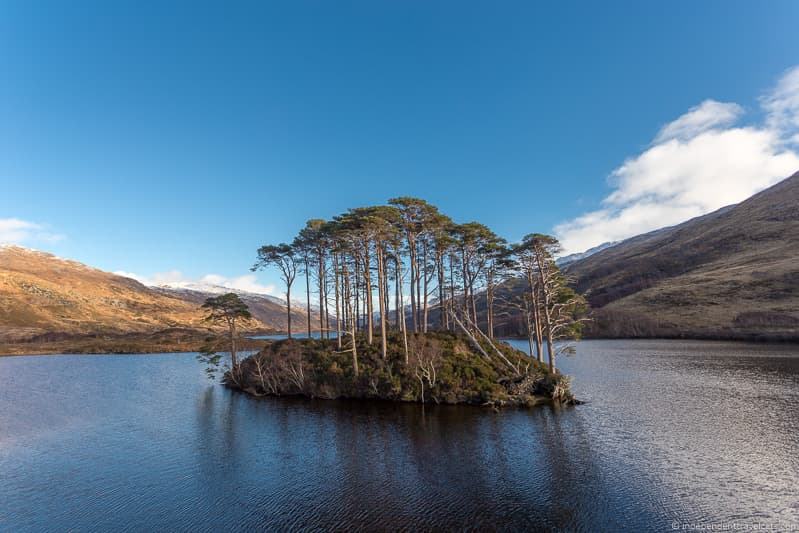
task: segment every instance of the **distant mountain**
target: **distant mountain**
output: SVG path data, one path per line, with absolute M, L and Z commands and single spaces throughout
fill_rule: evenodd
M 288 328 L 285 301 L 269 295 L 257 294 L 249 292 L 217 286 L 210 287 L 197 284 L 190 287 L 173 288 L 165 286 L 151 287 L 155 291 L 190 302 L 196 305 L 202 305 L 207 298 L 215 295 L 233 292 L 239 295 L 242 300 L 247 304 L 252 315 L 269 329 L 280 331 L 284 331 Z M 299 306 L 292 302 L 292 331 L 304 331 L 307 327 L 307 317 L 306 308 Z M 318 329 L 318 317 L 314 317 L 313 308 L 311 321 L 313 329 Z
M 562 268 L 572 263 L 586 258 L 612 246 L 616 245 L 618 241 L 607 242 L 591 248 L 581 253 L 575 253 L 560 257 L 556 261 L 557 265 Z
M 256 293 L 209 283 L 195 282 L 180 282 L 172 284 L 148 285 L 152 288 L 158 289 L 162 289 L 178 294 L 186 292 L 200 293 L 208 295 L 216 295 L 228 293 L 235 293 L 241 296 L 245 296 L 257 299 L 265 299 L 273 302 L 279 305 L 285 305 L 285 299 L 276 297 L 271 295 Z
M 204 314 L 198 307 L 211 293 L 182 289 L 150 288 L 132 279 L 95 269 L 78 262 L 59 258 L 51 254 L 15 246 L 0 246 L 0 343 L 33 338 L 41 335 L 64 334 L 68 335 L 146 333 L 172 328 L 206 329 L 209 325 L 203 320 Z M 287 322 L 285 306 L 269 297 L 247 294 L 242 296 L 259 322 L 252 327 L 259 330 L 284 330 Z M 304 308 L 293 311 L 293 328 L 300 330 L 306 327 Z
M 566 271 L 577 279 L 577 289 L 586 293 L 597 317 L 591 333 L 601 336 L 646 336 L 736 338 L 799 339 L 799 172 L 785 180 L 740 203 L 674 226 L 629 239 L 566 265 Z

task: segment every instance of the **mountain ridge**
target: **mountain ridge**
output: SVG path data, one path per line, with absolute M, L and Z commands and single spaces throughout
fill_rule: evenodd
M 597 336 L 622 337 L 675 337 L 769 339 L 799 339 L 799 171 L 791 176 L 739 203 L 673 226 L 631 238 L 566 266 L 566 272 L 576 279 L 576 289 L 585 293 L 594 310 L 595 321 L 588 333 Z

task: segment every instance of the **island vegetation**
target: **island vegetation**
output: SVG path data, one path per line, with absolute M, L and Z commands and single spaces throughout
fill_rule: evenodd
M 256 396 L 300 395 L 326 399 L 347 398 L 455 404 L 463 403 L 496 406 L 531 406 L 543 402 L 576 403 L 569 389 L 569 379 L 558 372 L 550 372 L 547 366 L 504 343 L 493 343 L 496 352 L 489 352 L 485 343 L 473 344 L 469 337 L 448 331 L 433 331 L 409 334 L 407 340 L 409 359 L 405 361 L 405 339 L 399 331 L 389 331 L 386 342 L 387 354 L 383 357 L 382 344 L 369 344 L 365 336 L 357 336 L 358 368 L 356 373 L 351 350 L 337 350 L 335 341 L 326 339 L 289 339 L 273 342 L 259 352 L 245 359 L 236 370 L 225 375 L 228 385 Z
M 311 219 L 291 243 L 267 244 L 258 249 L 253 270 L 277 268 L 285 285 L 288 320 L 291 325 L 291 291 L 298 274 L 304 275 L 308 331 L 305 339 L 295 339 L 290 325 L 286 341 L 276 341 L 239 363 L 236 354 L 236 321 L 247 321 L 246 307 L 233 293 L 206 301 L 211 321 L 223 321 L 228 325 L 231 362 L 224 379 L 228 385 L 256 395 L 296 394 L 327 398 L 372 398 L 443 403 L 530 404 L 544 398 L 561 402 L 573 402 L 566 377 L 557 370 L 557 358 L 579 338 L 586 314 L 585 300 L 573 290 L 554 260 L 560 245 L 552 236 L 532 233 L 512 245 L 479 222 L 456 223 L 431 204 L 418 198 L 402 197 L 389 200 L 386 205 L 353 208 L 329 220 Z M 497 319 L 511 314 L 523 316 L 530 349 L 529 356 L 496 339 Z M 219 345 L 207 347 L 201 356 L 212 375 L 220 364 Z M 509 283 L 522 284 L 523 290 L 501 291 L 497 288 Z M 311 331 L 311 313 L 318 314 L 319 332 Z M 316 309 L 311 305 L 312 291 L 319 297 Z

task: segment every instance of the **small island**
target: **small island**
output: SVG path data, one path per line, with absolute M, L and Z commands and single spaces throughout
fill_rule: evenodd
M 409 334 L 408 341 L 411 355 L 406 363 L 403 336 L 398 331 L 387 336 L 387 355 L 384 360 L 377 344 L 369 344 L 364 335 L 357 338 L 358 368 L 354 368 L 351 353 L 339 351 L 335 340 L 319 339 L 288 339 L 272 342 L 258 353 L 244 359 L 234 371 L 225 373 L 225 385 L 255 396 L 277 396 L 292 395 L 328 399 L 374 399 L 409 402 L 482 405 L 495 407 L 512 406 L 532 406 L 544 403 L 571 404 L 579 403 L 571 393 L 567 377 L 502 342 L 479 342 L 464 335 L 445 331 Z
M 584 298 L 575 292 L 555 261 L 561 247 L 554 237 L 532 232 L 513 245 L 479 222 L 458 224 L 423 199 L 399 196 L 386 204 L 354 208 L 329 220 L 310 219 L 292 242 L 260 246 L 253 270 L 276 269 L 285 286 L 287 339 L 273 342 L 240 362 L 237 353 L 237 331 L 252 318 L 247 305 L 232 293 L 206 300 L 207 319 L 227 330 L 230 364 L 223 380 L 228 386 L 256 396 L 298 395 L 316 398 L 343 398 L 499 406 L 530 406 L 545 402 L 577 404 L 569 388 L 569 380 L 557 370 L 557 355 L 571 350 L 571 341 L 579 339 L 587 310 Z M 307 339 L 292 339 L 292 287 L 299 273 L 304 274 Z M 528 337 L 529 355 L 497 339 L 499 332 L 513 330 Z M 200 357 L 212 376 L 222 361 L 219 342 L 204 349 Z M 317 287 L 319 339 L 312 338 L 311 285 Z

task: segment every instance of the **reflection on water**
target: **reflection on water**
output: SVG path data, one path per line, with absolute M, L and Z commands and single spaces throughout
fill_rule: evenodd
M 799 472 L 799 359 L 796 348 L 719 343 L 660 341 L 591 341 L 580 344 L 577 356 L 562 359 L 563 370 L 573 375 L 575 392 L 589 403 L 575 408 L 491 411 L 480 408 L 289 399 L 254 400 L 209 383 L 193 355 L 13 357 L 0 360 L 0 529 L 9 531 L 86 530 L 352 529 L 527 529 L 612 530 L 670 529 L 673 521 L 687 524 L 732 522 L 799 523 L 796 477 Z

